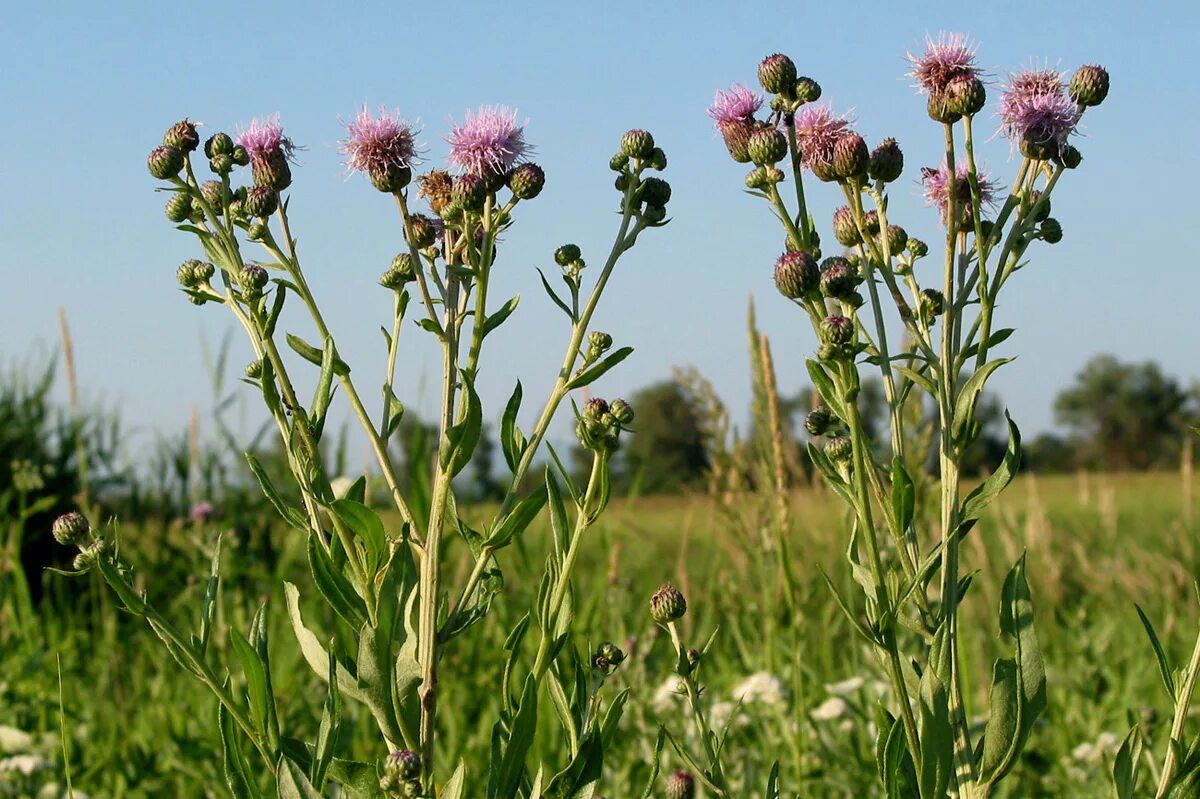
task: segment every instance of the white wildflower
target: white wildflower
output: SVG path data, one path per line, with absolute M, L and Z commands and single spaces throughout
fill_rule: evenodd
M 751 720 L 744 712 L 740 712 L 738 703 L 731 701 L 721 701 L 713 704 L 710 708 L 708 714 L 709 727 L 717 731 L 723 730 L 728 724 L 736 728 L 743 728 L 750 725 Z
M 828 699 L 816 708 L 810 712 L 810 717 L 815 721 L 829 721 L 841 718 L 847 715 L 851 709 L 849 705 L 843 698 L 834 696 Z
M 34 742 L 32 735 L 15 727 L 0 725 L 0 752 L 11 753 L 19 753 L 26 752 L 33 748 Z
M 655 711 L 660 714 L 669 713 L 677 707 L 683 695 L 685 690 L 681 681 L 678 677 L 669 677 L 657 688 L 651 700 L 651 704 Z
M 865 685 L 866 681 L 864 677 L 860 676 L 854 676 L 847 679 L 837 682 L 825 685 L 825 690 L 831 695 L 844 697 L 852 695 L 856 693 Z
M 779 678 L 767 672 L 758 672 L 749 676 L 732 689 L 731 695 L 733 700 L 746 704 L 757 703 L 777 707 L 785 705 L 787 701 L 787 688 Z
M 26 754 L 8 757 L 0 760 L 0 773 L 11 772 L 18 772 L 27 776 L 37 771 L 50 768 L 52 764 L 47 760 L 39 756 Z

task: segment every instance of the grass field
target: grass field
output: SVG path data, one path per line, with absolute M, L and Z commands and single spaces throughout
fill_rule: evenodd
M 831 496 L 807 488 L 790 496 L 792 589 L 782 577 L 770 535 L 754 530 L 760 497 L 728 497 L 721 504 L 705 496 L 618 501 L 589 536 L 576 578 L 578 627 L 591 648 L 604 639 L 616 642 L 633 655 L 609 681 L 613 691 L 626 686 L 633 691 L 601 790 L 610 798 L 639 794 L 648 775 L 658 723 L 686 736 L 684 704 L 671 693 L 670 648 L 646 611 L 648 597 L 664 581 L 679 585 L 690 605 L 682 626 L 688 644 L 699 646 L 721 624 L 702 671 L 706 700 L 716 718 L 729 720 L 735 784 L 760 786 L 772 760 L 779 760 L 787 790 L 814 797 L 871 796 L 878 792 L 870 723 L 845 723 L 872 716 L 884 675 L 834 602 L 820 569 L 854 598 L 842 551 L 847 523 Z M 1200 617 L 1194 591 L 1200 526 L 1187 520 L 1179 476 L 1164 474 L 1021 477 L 965 542 L 964 568 L 978 571 L 963 610 L 963 651 L 968 674 L 986 674 L 997 652 L 995 610 L 1003 575 L 1026 548 L 1039 637 L 1047 665 L 1050 701 L 1007 796 L 1108 797 L 1108 772 L 1114 748 L 1134 722 L 1160 745 L 1170 712 L 1134 602 L 1153 620 L 1173 661 L 1185 659 Z M 12 768 L 0 776 L 0 795 L 59 795 L 68 772 L 77 795 L 127 797 L 225 795 L 212 696 L 172 661 L 142 620 L 117 611 L 93 574 L 83 595 L 64 578 L 47 574 L 48 597 L 38 628 L 22 630 L 4 616 L 0 625 L 0 748 L 6 757 L 29 754 L 30 776 Z M 281 596 L 268 587 L 289 579 L 313 600 L 302 541 L 282 528 L 271 531 L 271 561 L 260 538 L 227 531 L 218 625 L 246 629 L 259 603 L 268 602 L 273 677 L 286 735 L 310 736 L 318 721 L 305 695 L 319 684 L 298 653 Z M 471 720 L 490 717 L 497 675 L 476 672 L 475 663 L 498 663 L 506 634 L 530 606 L 546 548 L 546 531 L 534 528 L 501 559 L 507 581 L 487 623 L 477 626 L 446 649 L 440 762 L 485 762 L 490 729 Z M 204 591 L 206 569 L 219 528 L 179 524 L 122 530 L 123 548 L 146 590 L 183 629 L 194 629 Z M 348 702 L 353 731 L 345 756 L 376 759 L 371 717 Z M 323 635 L 346 635 L 317 601 L 305 601 L 306 621 Z M 971 713 L 985 713 L 987 685 L 968 685 Z M 533 752 L 548 753 L 562 746 L 547 725 Z M 679 767 L 668 745 L 663 769 Z

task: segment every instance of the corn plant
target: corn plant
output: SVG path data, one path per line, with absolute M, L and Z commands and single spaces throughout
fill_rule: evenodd
M 312 584 L 333 615 L 335 629 L 314 630 L 301 615 L 301 589 L 289 581 L 283 587 L 290 623 L 304 658 L 329 689 L 313 703 L 321 722 L 314 741 L 294 738 L 276 708 L 264 605 L 247 631 L 227 630 L 235 662 L 223 663 L 214 654 L 221 555 L 218 541 L 197 628 L 189 633 L 169 621 L 137 588 L 116 536 L 75 513 L 60 518 L 53 531 L 58 542 L 80 547 L 76 570 L 97 569 L 129 611 L 145 619 L 180 665 L 216 695 L 227 786 L 235 797 L 340 795 L 426 797 L 591 796 L 626 696 L 604 694 L 604 683 L 625 657 L 612 643 L 582 652 L 572 636 L 574 573 L 582 541 L 610 500 L 609 460 L 634 417 L 628 403 L 592 398 L 575 410 L 577 434 L 593 460 L 587 484 L 577 485 L 545 441 L 552 420 L 573 392 L 589 388 L 633 351 L 590 325 L 619 260 L 647 229 L 665 225 L 671 186 L 651 173 L 666 168 L 666 155 L 646 130 L 629 130 L 611 161 L 619 197 L 617 233 L 603 264 L 589 271 L 579 247 L 567 243 L 553 252 L 562 283 L 558 291 L 542 276 L 547 295 L 568 320 L 562 366 L 528 433 L 519 426 L 524 391 L 518 382 L 500 417 L 500 442 L 510 477 L 491 520 L 476 529 L 459 515 L 453 481 L 477 453 L 485 414 L 476 386 L 487 341 L 517 309 L 517 297 L 497 305 L 488 290 L 506 232 L 522 206 L 539 195 L 546 181 L 512 109 L 483 107 L 449 132 L 449 169 L 433 169 L 413 180 L 420 153 L 414 129 L 394 113 L 361 111 L 348 125 L 342 148 L 348 166 L 395 203 L 406 247 L 379 279 L 394 309 L 385 327 L 380 412 L 372 418 L 361 390 L 366 378 L 344 361 L 306 278 L 288 214 L 295 148 L 276 119 L 255 120 L 235 137 L 219 131 L 202 143 L 196 125 L 186 119 L 170 127 L 148 159 L 149 171 L 169 194 L 165 215 L 198 243 L 203 257 L 184 261 L 177 273 L 184 295 L 197 306 L 225 306 L 243 329 L 253 355 L 244 379 L 261 397 L 282 442 L 295 492 L 278 489 L 252 454 L 246 457 L 265 494 L 287 525 L 306 540 Z M 439 662 L 457 639 L 485 620 L 503 584 L 502 553 L 544 511 L 554 531 L 536 600 L 490 665 L 502 707 L 493 725 L 490 763 L 446 764 L 437 744 L 439 695 Z M 428 474 L 403 484 L 390 446 L 405 412 L 396 392 L 401 332 L 412 319 L 442 354 L 437 446 Z M 321 445 L 338 389 L 364 433 L 394 512 L 383 517 L 365 503 L 366 474 L 336 492 Z M 377 753 L 364 761 L 345 757 L 342 708 L 347 701 L 365 705 L 378 728 Z M 527 769 L 534 729 L 550 715 L 558 720 L 568 760 Z M 314 332 L 308 338 L 280 329 L 284 306 L 297 304 L 309 314 Z M 453 546 L 463 547 L 473 565 L 461 583 L 449 583 L 445 563 Z M 316 373 L 316 391 L 305 403 L 296 379 L 304 368 Z M 526 480 L 544 448 L 552 455 L 542 480 Z M 197 177 L 201 153 L 213 177 Z
M 926 200 L 939 210 L 944 235 L 940 269 L 925 277 L 921 266 L 932 250 L 889 216 L 889 189 L 904 173 L 904 154 L 895 139 L 885 139 L 873 150 L 829 104 L 819 102 L 821 87 L 781 53 L 762 60 L 757 75 L 771 102 L 743 85 L 719 92 L 709 112 L 734 162 L 750 164 L 745 189 L 773 212 L 783 228 L 787 245 L 773 272 L 778 291 L 806 314 L 819 345 L 806 370 L 824 403 L 805 419 L 813 438 L 808 453 L 827 484 L 846 504 L 851 517 L 846 553 L 854 579 L 864 592 L 859 600 L 832 591 L 860 637 L 872 647 L 891 682 L 894 702 L 878 710 L 878 773 L 888 796 L 988 798 L 1015 765 L 1046 702 L 1046 683 L 1023 556 L 1011 569 L 1002 589 L 998 631 L 1009 652 L 994 663 L 986 725 L 981 735 L 968 724 L 972 714 L 965 680 L 959 648 L 959 610 L 974 576 L 961 559 L 961 541 L 973 530 L 984 508 L 1012 481 L 1020 462 L 1020 434 L 1010 417 L 1008 451 L 991 476 L 978 485 L 964 485 L 959 464 L 979 433 L 975 407 L 988 379 L 1011 358 L 995 355 L 1014 330 L 996 327 L 997 296 L 1038 245 L 1059 242 L 1063 228 L 1050 214 L 1053 190 L 1083 159 L 1071 138 L 1086 110 L 1103 102 L 1109 89 L 1108 73 L 1099 66 L 1083 66 L 1068 80 L 1052 69 L 1028 69 L 1010 76 L 999 100 L 1000 131 L 1020 159 L 1006 196 L 977 163 L 975 122 L 987 105 L 987 89 L 970 40 L 958 33 L 930 40 L 924 53 L 910 56 L 912 76 L 944 143 L 943 163 L 920 171 Z M 864 431 L 859 403 L 864 368 L 880 373 L 889 410 L 888 446 L 877 447 Z M 805 199 L 815 182 L 829 184 L 844 204 L 832 216 L 833 238 L 843 250 L 822 259 L 822 239 Z M 719 755 L 723 737 L 703 729 L 703 751 L 692 756 L 717 796 L 729 795 Z M 912 403 L 932 403 L 939 426 L 935 453 L 911 446 Z M 936 476 L 937 519 L 919 513 L 918 478 L 929 467 Z M 891 316 L 903 326 L 903 340 L 889 339 Z M 686 652 L 680 648 L 680 674 L 688 672 Z

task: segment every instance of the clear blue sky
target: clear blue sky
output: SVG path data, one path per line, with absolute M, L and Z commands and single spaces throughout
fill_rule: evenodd
M 754 295 L 786 391 L 799 387 L 813 342 L 803 318 L 773 291 L 770 269 L 782 237 L 764 205 L 740 192 L 745 167 L 731 163 L 704 113 L 715 89 L 753 80 L 758 59 L 773 51 L 789 52 L 840 110 L 852 109 L 868 142 L 892 134 L 904 147 L 909 170 L 893 190 L 892 218 L 931 243 L 938 238 L 936 212 L 921 205 L 916 168 L 939 161 L 939 134 L 905 77 L 904 52 L 919 48 L 926 33 L 963 29 L 981 42 L 979 58 L 997 79 L 1035 59 L 1068 70 L 1089 61 L 1107 64 L 1114 79 L 1109 100 L 1085 118 L 1084 165 L 1056 190 L 1054 212 L 1067 232 L 1061 245 L 1033 247 L 1034 266 L 1018 274 L 999 311 L 1001 324 L 1019 328 L 1004 350 L 1022 355 L 993 382 L 1028 433 L 1051 427 L 1053 395 L 1093 353 L 1108 351 L 1127 359 L 1155 359 L 1189 382 L 1198 375 L 1200 268 L 1188 243 L 1196 224 L 1186 188 L 1200 173 L 1196 44 L 1200 6 L 1194 3 L 881 3 L 876 10 L 850 3 L 368 3 L 198 3 L 26 3 L 9 6 L 0 25 L 0 345 L 0 359 L 10 363 L 57 346 L 56 308 L 70 313 L 84 396 L 114 405 L 141 431 L 182 429 L 192 405 L 212 405 L 199 342 L 216 343 L 231 323 L 220 307 L 193 308 L 176 289 L 176 264 L 199 253 L 192 238 L 172 230 L 143 163 L 165 128 L 185 115 L 227 131 L 252 117 L 280 113 L 288 135 L 304 147 L 291 192 L 293 221 L 307 272 L 364 393 L 375 407 L 389 297 L 374 282 L 402 242 L 392 205 L 360 178 L 346 179 L 337 148 L 341 125 L 362 102 L 394 106 L 422 124 L 431 162 L 442 158 L 447 121 L 482 102 L 517 106 L 549 178 L 543 197 L 521 207 L 517 224 L 502 247 L 493 296 L 523 295 L 515 320 L 492 338 L 481 386 L 493 420 L 518 375 L 529 398 L 544 393 L 561 358 L 564 322 L 541 292 L 534 266 L 549 266 L 555 245 L 576 240 L 595 263 L 602 259 L 615 226 L 615 196 L 606 162 L 623 130 L 649 128 L 669 155 L 673 223 L 647 235 L 621 266 L 596 324 L 638 352 L 598 389 L 611 397 L 666 376 L 672 365 L 694 364 L 712 379 L 740 419 L 749 397 L 744 329 L 747 297 Z M 400 366 L 414 376 L 402 394 L 419 409 L 431 407 L 434 362 L 429 338 L 410 326 Z M 985 166 L 1006 185 L 1015 167 L 1003 139 L 984 148 Z M 817 222 L 827 226 L 835 189 L 814 189 Z M 293 313 L 287 327 L 308 335 L 307 320 Z M 235 363 L 247 361 L 249 345 L 237 340 Z

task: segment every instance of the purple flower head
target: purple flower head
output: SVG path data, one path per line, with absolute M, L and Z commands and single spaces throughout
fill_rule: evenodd
M 278 154 L 290 160 L 296 147 L 288 137 L 284 136 L 282 127 L 277 113 L 274 117 L 260 119 L 254 118 L 248 127 L 238 131 L 237 143 L 246 149 L 253 163 L 263 162 Z
M 1011 140 L 1014 146 L 1027 137 L 1039 143 L 1054 141 L 1062 145 L 1075 129 L 1079 119 L 1077 107 L 1065 94 L 1061 74 L 1050 69 L 1039 70 L 1029 69 L 1012 76 L 1001 98 L 999 114 L 1001 118 L 1000 132 Z
M 944 160 L 938 169 L 922 168 L 922 181 L 926 203 L 929 207 L 936 205 L 939 209 L 943 225 L 947 223 L 950 200 L 950 172 Z M 968 166 L 965 161 L 957 164 L 955 172 L 954 193 L 955 204 L 960 214 L 959 224 L 973 223 L 971 204 L 971 191 L 968 179 Z M 991 205 L 997 188 L 996 184 L 980 169 L 977 175 L 982 205 Z
M 468 109 L 463 125 L 453 125 L 447 140 L 450 144 L 450 162 L 468 174 L 482 177 L 506 172 L 532 150 L 524 138 L 524 126 L 516 123 L 517 111 L 504 106 L 482 106 L 474 114 Z
M 714 126 L 721 130 L 723 124 L 731 122 L 741 122 L 750 120 L 762 105 L 763 98 L 742 84 L 735 84 L 728 90 L 718 90 L 715 95 L 713 103 L 706 112 L 714 121 Z
M 914 56 L 911 52 L 907 56 L 912 65 L 912 70 L 907 74 L 914 79 L 920 93 L 936 95 L 941 93 L 952 79 L 962 76 L 979 77 L 979 70 L 975 64 L 975 54 L 977 47 L 965 34 L 941 32 L 936 41 L 932 37 L 926 36 L 926 50 L 921 56 Z
M 205 500 L 195 504 L 190 508 L 189 515 L 194 522 L 201 523 L 205 523 L 212 519 L 216 514 L 215 508 L 211 502 Z
M 398 112 L 391 114 L 382 106 L 377 118 L 364 106 L 354 120 L 345 124 L 349 137 L 340 143 L 340 151 L 347 156 L 346 166 L 352 171 L 380 173 L 392 169 L 410 167 L 417 161 L 415 135 L 411 126 L 399 116 Z
M 802 165 L 810 169 L 816 164 L 826 164 L 831 160 L 835 146 L 840 139 L 852 133 L 850 126 L 851 119 L 847 115 L 837 116 L 833 114 L 831 105 L 827 103 L 810 103 L 801 107 L 795 116 L 795 123 L 797 142 L 801 151 Z

